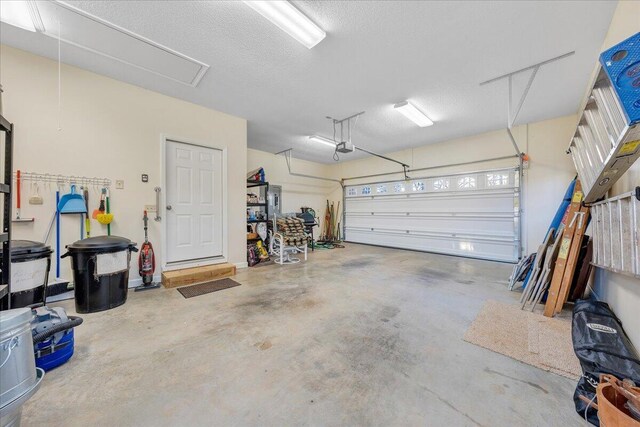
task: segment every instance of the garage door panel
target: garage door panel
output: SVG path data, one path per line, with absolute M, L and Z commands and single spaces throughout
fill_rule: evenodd
M 499 261 L 512 262 L 514 258 L 514 249 L 512 241 L 501 241 L 467 238 L 428 237 L 417 235 L 399 235 L 382 231 L 371 232 L 364 230 L 349 230 L 349 241 L 359 243 L 414 250 L 460 256 Z
M 520 257 L 519 219 L 519 184 L 517 169 L 503 169 L 445 176 L 381 183 L 364 184 L 345 187 L 345 237 L 347 241 L 361 243 L 513 262 Z
M 514 207 L 514 191 L 507 193 L 489 193 L 472 197 L 465 195 L 456 197 L 440 198 L 413 197 L 395 198 L 380 196 L 372 198 L 361 198 L 347 199 L 350 207 L 349 212 L 374 212 L 378 211 L 385 212 L 442 212 L 444 207 L 450 212 L 498 212 L 513 213 Z
M 366 200 L 376 198 L 382 198 L 387 200 L 418 199 L 449 199 L 472 198 L 482 197 L 486 195 L 496 195 L 503 194 L 508 196 L 518 189 L 515 187 L 503 187 L 501 188 L 478 190 L 439 191 L 431 190 L 415 191 L 399 193 L 379 193 L 373 192 L 369 194 L 361 194 L 360 190 L 358 194 L 354 194 L 349 198 L 356 200 Z
M 486 218 L 476 217 L 471 218 L 459 217 L 454 217 L 442 215 L 427 216 L 419 214 L 411 215 L 393 215 L 347 214 L 347 221 L 348 227 L 367 228 L 389 228 L 404 232 L 405 230 L 418 231 L 433 231 L 446 230 L 451 233 L 458 233 L 471 232 L 481 230 L 491 230 L 491 234 L 497 234 L 513 238 L 514 234 L 514 226 L 512 217 L 501 218 L 491 217 Z

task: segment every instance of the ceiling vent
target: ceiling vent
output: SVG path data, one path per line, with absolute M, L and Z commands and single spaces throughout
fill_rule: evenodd
M 210 66 L 205 64 L 95 16 L 62 2 L 37 1 L 37 5 L 44 25 L 43 34 L 56 39 L 60 36 L 61 41 L 83 49 L 189 86 L 196 87 Z

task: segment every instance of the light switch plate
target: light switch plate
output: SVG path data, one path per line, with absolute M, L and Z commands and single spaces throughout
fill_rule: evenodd
M 157 211 L 156 209 L 156 205 L 145 205 L 145 209 L 147 212 L 151 212 L 155 213 Z
M 124 189 L 124 180 L 116 180 L 116 189 Z

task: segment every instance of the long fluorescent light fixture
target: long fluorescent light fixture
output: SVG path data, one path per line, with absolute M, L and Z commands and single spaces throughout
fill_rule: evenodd
M 435 123 L 430 119 L 422 112 L 412 104 L 408 101 L 404 101 L 394 105 L 394 109 L 398 111 L 411 120 L 420 127 L 425 127 L 430 126 Z
M 317 135 L 314 135 L 309 137 L 309 141 L 322 144 L 329 146 L 330 146 L 335 149 L 336 145 L 336 143 L 332 140 L 328 138 Z
M 29 0 L 24 1 L 0 1 L 0 21 L 10 25 L 14 26 L 33 32 L 44 32 L 45 29 L 35 1 Z
M 292 37 L 305 46 L 310 49 L 316 45 L 326 37 L 326 33 L 288 1 L 278 0 L 276 1 L 244 1 L 244 3 L 259 13 Z

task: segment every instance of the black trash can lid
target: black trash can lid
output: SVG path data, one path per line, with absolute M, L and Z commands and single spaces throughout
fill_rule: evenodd
M 69 252 L 92 252 L 115 251 L 128 249 L 132 246 L 136 246 L 129 239 L 116 236 L 98 236 L 76 241 L 72 244 L 66 246 Z
M 23 256 L 35 256 L 40 255 L 44 256 L 48 255 L 52 252 L 51 248 L 43 243 L 29 240 L 11 240 L 11 248 L 10 250 L 12 258 L 19 258 Z M 0 254 L 2 253 L 2 249 L 0 245 Z

